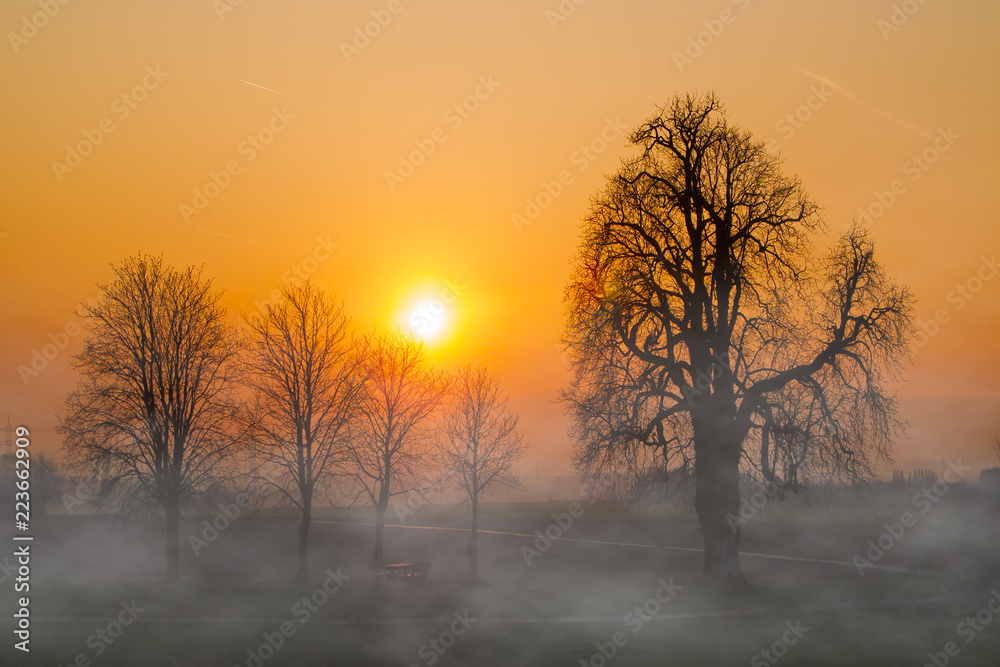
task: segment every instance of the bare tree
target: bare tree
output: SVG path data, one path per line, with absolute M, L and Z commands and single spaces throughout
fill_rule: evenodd
M 81 315 L 88 320 L 84 349 L 73 361 L 82 376 L 76 389 L 67 397 L 67 414 L 60 426 L 68 462 L 85 477 L 97 476 L 101 485 L 101 498 L 125 512 L 148 508 L 151 503 L 165 516 L 167 576 L 170 581 L 178 577 L 180 507 L 186 500 L 213 487 L 227 473 L 222 464 L 235 447 L 238 404 L 233 397 L 233 359 L 239 344 L 235 329 L 226 323 L 226 314 L 210 281 L 192 266 L 180 271 L 163 265 L 162 258 L 139 255 L 114 268 L 115 280 L 101 288 L 103 295 L 95 305 L 83 306 Z
M 60 466 L 54 458 L 44 453 L 33 457 L 31 462 L 32 466 L 32 498 L 37 500 L 37 505 L 40 516 L 46 516 L 50 504 L 59 497 L 66 479 L 61 473 Z
M 59 497 L 62 488 L 66 481 L 62 474 L 59 466 L 54 458 L 45 453 L 40 453 L 30 456 L 30 492 L 31 506 L 36 517 L 43 517 L 47 515 L 49 505 Z M 16 462 L 19 460 L 14 453 L 0 455 L 0 493 L 5 497 L 13 497 L 14 492 L 19 490 L 15 486 L 18 481 Z
M 265 489 L 275 492 L 281 501 L 297 508 L 300 514 L 297 579 L 308 578 L 308 541 L 315 493 L 332 481 L 346 454 L 346 427 L 355 414 L 359 393 L 363 386 L 364 341 L 353 334 L 342 304 L 336 303 L 310 282 L 284 287 L 278 304 L 269 304 L 265 312 L 245 317 L 250 331 L 247 356 L 248 381 L 253 388 L 254 398 L 250 450 L 259 464 L 254 478 Z
M 704 577 L 722 582 L 743 582 L 738 555 L 740 532 L 727 525 L 726 516 L 738 515 L 740 463 L 750 461 L 770 480 L 793 486 L 808 460 L 863 478 L 886 453 L 897 427 L 895 400 L 881 387 L 886 377 L 897 374 L 911 327 L 911 296 L 886 276 L 875 258 L 874 245 L 856 226 L 821 260 L 812 254 L 824 226 L 798 180 L 782 175 L 779 160 L 749 134 L 730 125 L 715 95 L 677 97 L 628 137 L 641 154 L 625 162 L 594 203 L 585 224 L 575 272 L 566 292 L 568 319 L 566 338 L 575 377 L 563 396 L 574 419 L 578 461 L 585 470 L 609 467 L 639 444 L 660 449 L 666 461 L 695 459 L 695 505 L 704 541 Z
M 431 441 L 433 433 L 433 420 L 448 392 L 448 382 L 444 373 L 426 368 L 424 346 L 399 333 L 375 336 L 366 356 L 365 370 L 366 382 L 359 403 L 361 417 L 352 435 L 346 472 L 359 486 L 358 497 L 367 497 L 376 507 L 374 563 L 381 563 L 383 558 L 385 514 L 391 497 L 408 493 L 426 491 L 419 472 L 431 462 Z
M 479 504 L 482 494 L 497 486 L 516 487 L 519 482 L 512 466 L 527 454 L 527 446 L 523 441 L 523 434 L 517 430 L 518 416 L 507 409 L 508 397 L 501 396 L 499 378 L 483 367 L 468 366 L 460 370 L 453 390 L 454 398 L 444 422 L 445 441 L 441 451 L 444 467 L 455 479 L 458 486 L 468 498 L 472 507 L 472 522 L 468 547 L 470 576 L 474 581 L 478 579 L 478 524 Z

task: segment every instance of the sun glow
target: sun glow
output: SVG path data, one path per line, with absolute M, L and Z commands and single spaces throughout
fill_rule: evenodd
M 418 303 L 411 312 L 408 319 L 408 324 L 413 335 L 426 342 L 430 342 L 440 337 L 445 330 L 447 323 L 447 315 L 444 303 L 439 299 L 425 300 Z

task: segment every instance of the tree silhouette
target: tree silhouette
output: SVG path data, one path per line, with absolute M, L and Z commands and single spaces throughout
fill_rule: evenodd
M 478 579 L 478 514 L 481 495 L 493 487 L 502 486 L 513 487 L 519 484 L 512 465 L 527 454 L 527 447 L 523 442 L 523 435 L 517 431 L 518 417 L 507 409 L 508 398 L 501 396 L 498 376 L 490 374 L 486 368 L 467 366 L 459 371 L 453 391 L 454 399 L 445 419 L 444 427 L 445 441 L 442 447 L 442 462 L 445 469 L 455 480 L 472 505 L 472 523 L 468 550 L 470 575 L 474 581 Z
M 636 129 L 628 138 L 640 155 L 626 161 L 591 205 L 566 297 L 567 313 L 566 343 L 574 376 L 563 397 L 574 420 L 578 464 L 589 473 L 609 470 L 640 447 L 656 447 L 665 461 L 693 455 L 695 472 L 695 505 L 704 542 L 704 577 L 721 582 L 743 582 L 738 555 L 740 532 L 726 517 L 739 515 L 741 461 L 781 488 L 797 489 L 799 471 L 812 460 L 823 470 L 859 477 L 869 475 L 896 431 L 895 402 L 881 387 L 886 376 L 897 372 L 910 328 L 911 296 L 888 279 L 875 258 L 873 243 L 855 226 L 822 260 L 813 254 L 824 226 L 798 180 L 782 175 L 779 161 L 748 133 L 730 125 L 715 94 L 679 96 Z
M 32 455 L 29 462 L 30 478 L 31 507 L 36 518 L 46 516 L 49 506 L 57 499 L 66 480 L 61 473 L 60 467 L 52 456 L 42 453 Z M 13 497 L 15 492 L 22 491 L 16 484 L 24 480 L 18 479 L 17 456 L 13 452 L 0 455 L 0 493 L 7 497 Z
M 307 282 L 297 285 L 285 286 L 277 303 L 268 305 L 265 311 L 245 317 L 250 333 L 247 348 L 247 379 L 254 392 L 250 450 L 258 464 L 254 477 L 266 496 L 276 494 L 280 502 L 295 506 L 300 512 L 297 579 L 308 578 L 308 540 L 315 493 L 331 482 L 345 459 L 347 426 L 356 413 L 357 399 L 363 386 L 364 340 L 353 335 L 342 305 L 336 304 L 318 288 Z
M 60 426 L 68 462 L 83 475 L 99 477 L 101 499 L 126 513 L 156 506 L 165 516 L 167 578 L 174 581 L 178 577 L 180 508 L 187 499 L 210 489 L 229 474 L 222 464 L 234 448 L 238 408 L 232 390 L 234 385 L 233 360 L 240 343 L 210 282 L 193 266 L 180 271 L 163 265 L 162 258 L 139 255 L 114 268 L 115 281 L 101 287 L 102 295 L 96 304 L 82 307 L 82 315 L 88 322 L 84 349 L 73 360 L 82 377 L 67 399 L 67 413 Z
M 427 369 L 425 365 L 425 353 L 422 345 L 399 333 L 374 336 L 364 364 L 365 386 L 359 398 L 360 415 L 357 427 L 352 429 L 345 473 L 353 479 L 359 488 L 358 497 L 368 497 L 376 508 L 374 564 L 383 562 L 385 513 L 391 497 L 426 490 L 419 471 L 430 464 L 433 420 L 448 392 L 448 382 L 443 372 Z

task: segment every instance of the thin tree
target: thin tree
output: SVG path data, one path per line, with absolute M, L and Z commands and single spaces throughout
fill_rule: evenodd
M 478 581 L 478 521 L 480 500 L 483 494 L 496 487 L 516 487 L 519 482 L 513 468 L 514 464 L 527 454 L 527 446 L 517 428 L 519 417 L 508 409 L 508 397 L 501 395 L 499 376 L 490 373 L 485 367 L 474 368 L 470 365 L 460 370 L 453 389 L 453 400 L 444 422 L 445 441 L 442 450 L 442 460 L 445 470 L 453 476 L 458 486 L 471 503 L 472 517 L 468 549 L 470 578 Z
M 254 394 L 250 452 L 259 465 L 254 476 L 267 497 L 269 489 L 278 495 L 280 501 L 295 507 L 299 514 L 297 579 L 308 578 L 308 542 L 315 494 L 331 482 L 346 456 L 345 436 L 349 422 L 355 416 L 358 396 L 363 386 L 364 341 L 352 332 L 350 321 L 343 308 L 310 282 L 284 286 L 277 304 L 268 304 L 266 311 L 245 317 L 250 333 L 247 348 L 247 378 Z
M 431 463 L 434 420 L 448 391 L 448 381 L 444 372 L 427 368 L 423 345 L 399 333 L 375 336 L 366 356 L 365 370 L 366 384 L 359 400 L 360 417 L 352 435 L 345 473 L 353 479 L 359 488 L 358 497 L 367 497 L 376 508 L 374 564 L 383 563 L 385 514 L 392 497 L 414 492 L 427 491 L 420 473 Z
M 41 454 L 32 458 L 31 463 L 32 467 L 31 482 L 33 499 L 37 499 L 37 505 L 40 516 L 46 516 L 50 503 L 59 498 L 60 492 L 66 480 L 61 471 L 60 466 L 54 458 L 46 454 Z
M 695 505 L 704 542 L 704 577 L 721 582 L 743 582 L 738 555 L 740 532 L 726 518 L 739 515 L 741 462 L 754 462 L 775 484 L 795 483 L 795 472 L 810 458 L 855 477 L 865 477 L 886 453 L 897 427 L 894 399 L 882 388 L 886 378 L 897 374 L 911 329 L 912 297 L 887 277 L 875 258 L 874 245 L 857 226 L 838 240 L 824 259 L 813 256 L 825 227 L 798 180 L 782 175 L 780 161 L 748 133 L 730 125 L 715 95 L 682 95 L 637 128 L 628 138 L 640 155 L 626 161 L 591 205 L 566 298 L 568 314 L 565 344 L 569 346 L 574 379 L 563 397 L 574 420 L 578 463 L 585 472 L 608 470 L 637 447 L 657 447 L 666 461 L 694 458 Z
M 226 322 L 226 313 L 209 279 L 193 266 L 179 271 L 163 264 L 162 257 L 138 255 L 114 267 L 114 281 L 101 287 L 102 295 L 96 304 L 83 306 L 81 314 L 87 321 L 84 349 L 73 360 L 82 378 L 67 399 L 67 413 L 60 426 L 68 462 L 84 477 L 97 476 L 101 498 L 125 513 L 152 508 L 160 510 L 165 520 L 167 579 L 177 580 L 179 563 L 179 524 L 182 505 L 191 497 L 209 490 L 228 475 L 224 462 L 234 449 L 238 406 L 231 391 L 235 381 L 232 361 L 240 346 L 235 329 Z
M 66 480 L 61 473 L 60 467 L 54 458 L 45 453 L 31 455 L 30 462 L 30 493 L 31 507 L 36 517 L 46 517 L 49 505 L 55 500 L 59 498 L 60 492 Z M 24 482 L 17 475 L 17 463 L 18 459 L 14 453 L 0 454 L 0 493 L 5 497 L 13 497 L 14 493 L 24 490 L 16 486 L 16 482 Z

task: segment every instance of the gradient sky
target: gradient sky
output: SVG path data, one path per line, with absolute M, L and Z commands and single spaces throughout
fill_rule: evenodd
M 562 325 L 561 295 L 589 199 L 628 152 L 619 125 L 633 127 L 678 93 L 716 89 L 737 124 L 778 143 L 788 172 L 800 175 L 835 234 L 899 180 L 895 202 L 870 224 L 883 264 L 918 297 L 917 318 L 929 321 L 940 308 L 948 319 L 918 352 L 897 388 L 911 430 L 896 446 L 896 459 L 913 462 L 959 456 L 985 462 L 1000 428 L 1000 279 L 985 280 L 969 299 L 952 294 L 1000 251 L 1000 236 L 993 198 L 998 189 L 1000 4 L 984 1 L 927 2 L 890 31 L 894 3 L 888 0 L 823 2 L 588 0 L 557 23 L 560 0 L 436 0 L 316 1 L 218 0 L 69 2 L 34 32 L 24 25 L 47 1 L 7 0 L 0 9 L 3 158 L 0 168 L 0 274 L 3 282 L 0 363 L 1 416 L 35 429 L 41 447 L 57 446 L 51 428 L 75 379 L 67 359 L 82 343 L 78 334 L 26 386 L 17 370 L 74 321 L 73 309 L 111 277 L 109 265 L 135 252 L 163 253 L 167 263 L 205 265 L 235 317 L 262 301 L 296 268 L 341 297 L 361 328 L 394 328 L 420 299 L 449 297 L 447 333 L 431 347 L 435 364 L 485 360 L 500 372 L 532 446 L 531 465 L 556 474 L 570 469 L 566 421 L 551 400 L 568 379 L 557 345 Z M 511 219 L 566 169 L 570 175 L 562 193 L 529 225 L 517 230 Z M 238 172 L 203 210 L 186 221 L 180 208 L 233 160 Z M 392 189 L 385 175 L 439 128 L 434 153 Z M 52 165 L 101 126 L 113 128 L 71 172 Z M 344 49 L 375 11 L 392 18 L 349 62 Z M 679 68 L 677 58 L 701 33 L 702 53 Z M 273 141 L 259 150 L 246 141 L 272 124 Z M 781 120 L 811 99 L 816 110 L 801 109 L 797 128 Z M 479 91 L 464 117 L 448 111 Z M 926 172 L 910 160 L 929 149 Z M 591 157 L 579 151 L 594 141 Z

